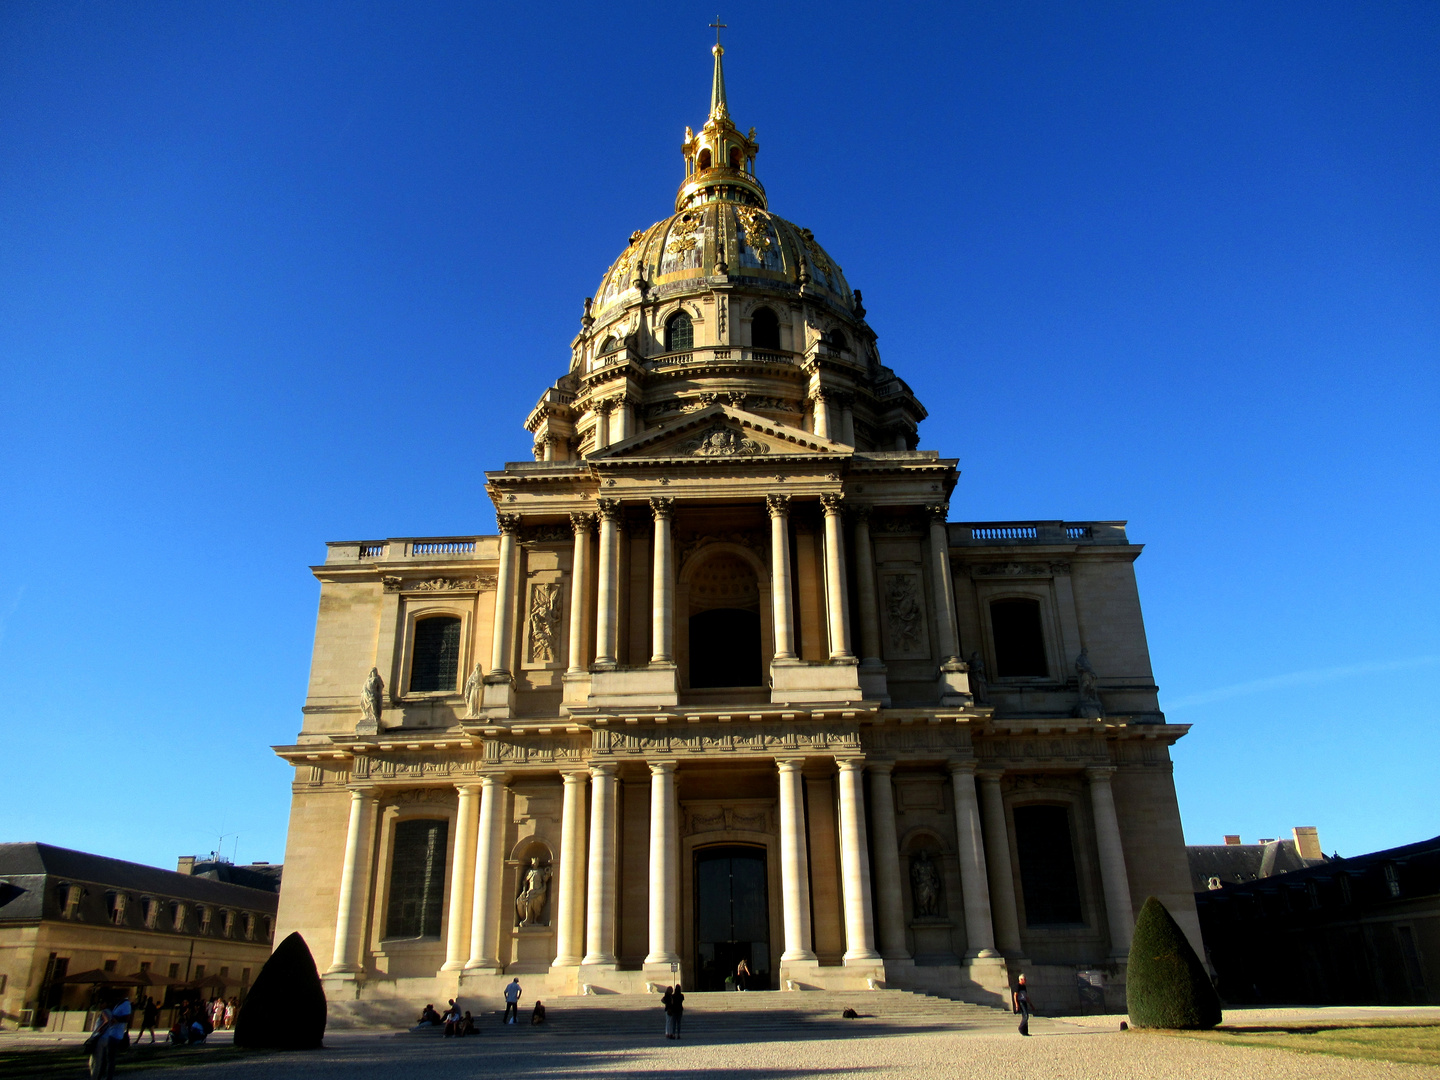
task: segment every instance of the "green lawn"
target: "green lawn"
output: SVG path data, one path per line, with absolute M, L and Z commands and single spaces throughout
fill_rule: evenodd
M 73 1080 L 87 1075 L 88 1061 L 80 1046 L 76 1045 L 60 1047 L 0 1047 L 0 1076 L 7 1078 L 40 1078 L 44 1080 Z M 252 1056 L 265 1051 L 238 1050 L 228 1045 L 190 1047 L 171 1047 L 161 1043 L 152 1044 L 147 1043 L 123 1053 L 118 1061 L 117 1076 L 130 1072 L 223 1061 Z
M 1306 1053 L 1319 1053 L 1354 1058 L 1440 1066 L 1440 1024 L 1426 1022 L 1384 1021 L 1355 1021 L 1349 1022 L 1248 1025 L 1223 1025 L 1210 1031 L 1173 1031 L 1164 1033 L 1233 1045 L 1276 1048 Z

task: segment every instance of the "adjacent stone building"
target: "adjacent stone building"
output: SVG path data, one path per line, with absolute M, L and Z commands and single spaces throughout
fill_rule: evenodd
M 89 970 L 122 979 L 142 973 L 152 982 L 148 992 L 160 1001 L 168 989 L 209 976 L 214 984 L 205 994 L 243 995 L 271 952 L 277 903 L 278 867 L 250 868 L 211 864 L 197 876 L 38 843 L 0 843 L 0 1024 L 61 1030 L 83 1030 L 94 984 L 66 981 Z
M 755 169 L 758 141 L 731 123 L 717 44 L 710 115 L 682 144 L 684 172 L 672 216 L 634 234 L 587 304 L 568 367 L 527 418 L 535 458 L 486 475 L 500 535 L 334 542 L 315 574 L 322 587 L 310 687 L 299 738 L 275 751 L 296 769 L 280 933 L 303 932 L 328 979 L 332 1001 L 367 1006 L 487 993 L 522 972 L 531 997 L 682 981 L 688 989 L 718 989 L 744 959 L 755 988 L 927 986 L 999 1002 L 1022 969 L 1052 1009 L 1078 1002 L 1077 972 L 1120 1001 L 1134 909 L 1157 894 L 1200 946 L 1168 751 L 1187 727 L 1167 724 L 1158 704 L 1124 522 L 951 522 L 957 461 L 917 447 L 925 407 L 880 357 L 861 297 L 811 232 L 772 213 Z

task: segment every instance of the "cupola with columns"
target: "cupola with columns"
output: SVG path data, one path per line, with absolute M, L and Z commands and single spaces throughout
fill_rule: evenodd
M 661 428 L 717 399 L 739 403 L 764 417 L 861 450 L 913 450 L 926 411 L 903 380 L 883 364 L 858 291 L 852 290 L 838 263 L 818 244 L 813 233 L 770 212 L 765 190 L 755 174 L 756 134 L 743 135 L 730 118 L 723 68 L 723 47 L 715 44 L 710 111 L 698 134 L 687 127 L 682 148 L 686 172 L 676 197 L 675 214 L 630 236 L 628 245 L 602 278 L 596 296 L 585 301 L 580 334 L 572 341 L 571 369 L 544 394 L 527 419 L 537 461 L 581 460 L 631 437 Z

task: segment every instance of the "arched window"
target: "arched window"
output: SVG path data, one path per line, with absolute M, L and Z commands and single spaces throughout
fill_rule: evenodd
M 439 616 L 422 619 L 415 625 L 414 648 L 409 690 L 413 692 L 442 691 L 455 691 L 458 672 L 461 622 L 458 617 Z
M 836 350 L 843 350 L 848 348 L 848 340 L 845 334 L 840 329 L 833 329 L 827 336 L 827 340 L 830 346 Z
M 600 355 L 607 355 L 616 351 L 620 345 L 619 341 L 615 336 L 611 335 L 606 338 L 602 344 L 600 351 Z
M 1017 598 L 991 601 L 990 612 L 998 677 L 1045 677 L 1049 675 L 1039 601 L 1033 599 Z
M 386 938 L 440 937 L 444 892 L 448 822 L 444 820 L 421 819 L 397 822 L 395 829 L 385 933 Z
M 780 333 L 778 319 L 774 311 L 767 307 L 760 307 L 752 315 L 751 333 L 752 347 L 759 349 L 780 350 Z
M 710 149 L 702 149 L 698 157 L 698 169 L 703 170 L 710 169 L 712 160 Z
M 682 311 L 675 314 L 667 321 L 665 331 L 665 344 L 667 352 L 690 350 L 693 346 L 693 325 L 689 316 Z
M 1073 851 L 1069 809 L 1060 805 L 1014 806 L 1015 835 L 1027 926 L 1076 924 L 1083 922 L 1080 896 Z
M 732 169 L 739 170 L 742 168 L 742 153 L 739 147 L 732 147 L 729 152 L 729 164 Z

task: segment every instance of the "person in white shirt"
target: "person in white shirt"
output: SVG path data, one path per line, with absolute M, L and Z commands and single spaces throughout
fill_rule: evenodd
M 513 979 L 511 983 L 506 986 L 504 992 L 506 1003 L 505 1011 L 502 1023 L 515 1024 L 518 1010 L 517 1006 L 522 993 L 518 977 Z

